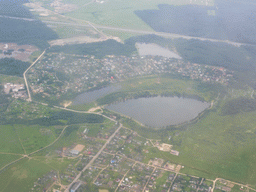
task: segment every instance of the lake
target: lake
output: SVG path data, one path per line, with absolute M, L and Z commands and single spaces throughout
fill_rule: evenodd
M 145 98 L 133 99 L 122 102 L 116 104 L 112 104 L 106 107 L 107 109 L 123 114 L 132 118 L 140 122 L 145 125 L 152 127 L 162 127 L 170 125 L 175 125 L 189 121 L 197 117 L 199 114 L 210 106 L 210 104 L 206 102 L 199 101 L 194 99 L 187 98 L 171 97 L 163 97 L 159 96 L 157 97 Z
M 79 95 L 72 101 L 72 105 L 76 105 L 89 103 L 95 101 L 100 98 L 117 91 L 121 89 L 121 86 L 119 85 L 111 85 L 97 90 L 85 92 Z
M 144 56 L 148 55 L 155 56 L 161 56 L 169 58 L 182 59 L 179 55 L 173 52 L 168 49 L 162 47 L 156 44 L 137 43 L 136 44 L 136 45 L 138 52 L 140 56 Z

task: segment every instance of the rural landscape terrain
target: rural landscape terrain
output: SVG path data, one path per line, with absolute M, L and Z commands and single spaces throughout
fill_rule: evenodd
M 123 0 L 26 0 L 17 1 L 1 0 L 0 6 L 0 192 L 31 192 L 35 191 L 54 192 L 116 192 L 120 191 L 153 192 L 169 192 L 173 191 L 192 192 L 256 192 L 256 65 L 255 12 L 256 6 L 251 0 L 150 0 L 127 1 Z

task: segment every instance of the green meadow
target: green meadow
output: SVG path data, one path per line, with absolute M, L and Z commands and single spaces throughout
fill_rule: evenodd
M 1 131 L 0 138 L 0 152 L 5 153 L 11 153 L 20 154 L 24 154 L 24 152 L 21 144 L 19 140 L 19 138 L 15 129 L 12 125 L 0 125 L 0 133 Z
M 1 188 L 0 190 L 1 192 L 10 191 L 29 191 L 33 187 L 33 183 L 40 177 L 44 174 L 54 169 L 45 164 L 32 159 L 31 160 L 27 159 L 24 159 L 8 167 L 5 171 L 0 174 L 0 184 Z
M 64 14 L 67 16 L 92 22 L 96 24 L 101 24 L 107 26 L 111 26 L 127 28 L 153 31 L 149 26 L 138 17 L 134 13 L 134 11 L 139 10 L 154 9 L 158 9 L 157 5 L 161 4 L 180 5 L 185 5 L 191 2 L 188 0 L 171 0 L 173 1 L 167 0 L 151 0 L 149 4 L 147 0 L 130 1 L 124 0 L 107 0 L 101 1 L 104 3 L 92 3 L 86 6 L 81 6 L 81 0 L 77 0 L 71 2 L 75 4 L 80 5 L 80 9 Z M 212 0 L 208 3 L 211 5 L 215 2 Z M 199 5 L 203 2 L 199 1 L 197 2 Z
M 19 137 L 20 141 L 22 144 L 26 153 L 27 154 L 28 154 L 44 147 L 48 145 L 54 141 L 57 137 L 53 131 L 49 128 L 47 127 L 43 127 L 36 125 L 32 126 L 20 125 L 15 125 L 13 126 L 16 131 L 16 132 Z

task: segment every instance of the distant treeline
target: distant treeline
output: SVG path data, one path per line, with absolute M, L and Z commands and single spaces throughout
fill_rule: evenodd
M 21 124 L 32 125 L 37 124 L 43 126 L 65 125 L 79 124 L 84 123 L 103 123 L 104 121 L 104 117 L 94 114 L 87 114 L 77 113 L 66 111 L 63 111 L 55 113 L 53 115 L 49 117 L 39 118 L 33 120 L 19 119 L 12 119 L 4 122 L 4 124 Z
M 16 60 L 12 58 L 2 58 L 4 59 L 0 59 L 0 74 L 10 75 L 14 76 L 18 76 L 22 77 L 24 72 L 30 65 L 30 63 L 21 61 L 20 60 Z
M 228 69 L 238 71 L 242 71 L 255 70 L 256 66 L 256 62 L 255 61 L 256 57 L 255 52 L 256 52 L 256 48 L 252 46 L 245 46 L 237 47 L 223 43 L 216 43 L 207 41 L 178 39 L 174 41 L 176 49 L 183 58 L 188 61 L 195 63 L 216 66 L 224 67 Z
M 255 22 L 256 12 L 255 13 L 256 5 L 247 0 L 241 3 L 242 0 L 238 1 L 233 0 L 227 1 L 219 0 L 215 0 L 215 6 L 192 5 L 174 6 L 175 5 L 159 4 L 158 9 L 150 10 L 143 10 L 135 11 L 135 14 L 139 17 L 156 31 L 161 32 L 175 33 L 185 35 L 201 37 L 205 37 L 219 39 L 225 39 L 238 42 L 253 44 L 256 44 L 255 30 L 256 20 Z
M 4 112 L 8 106 L 10 102 L 10 99 L 11 95 L 7 94 L 6 95 L 3 91 L 3 87 L 0 83 L 0 116 L 1 116 L 1 112 Z M 1 117 L 0 119 L 1 122 Z
M 164 47 L 168 47 L 169 49 L 176 48 L 176 50 L 181 57 L 187 61 L 194 63 L 224 67 L 228 69 L 237 71 L 256 70 L 256 46 L 245 46 L 237 47 L 230 45 L 226 43 L 222 43 L 206 41 L 197 40 L 193 39 L 189 40 L 183 39 L 182 38 L 173 40 L 161 37 L 154 35 L 146 35 L 144 36 L 139 36 L 133 37 L 127 40 L 130 44 L 134 44 L 137 42 L 151 43 L 155 43 L 160 45 Z
M 50 49 L 49 48 L 49 52 L 62 52 L 70 54 L 87 55 L 93 55 L 97 58 L 102 58 L 107 55 L 122 55 L 129 56 L 133 53 L 137 51 L 134 45 L 135 44 L 130 42 L 126 42 L 123 44 L 118 42 L 114 40 L 108 40 L 106 41 L 93 43 L 85 44 L 66 45 L 62 46 L 55 46 Z
M 223 107 L 222 108 L 222 114 L 225 115 L 233 115 L 237 114 L 241 112 L 251 112 L 256 110 L 256 100 L 251 98 L 240 97 L 229 101 L 225 103 Z
M 238 47 L 233 46 L 226 43 L 221 43 L 191 39 L 191 40 L 182 39 L 182 38 L 173 40 L 160 37 L 153 35 L 147 35 L 143 36 L 132 37 L 127 41 L 131 43 L 141 42 L 150 43 L 155 43 L 168 48 L 171 50 L 174 48 L 182 58 L 186 61 L 193 63 L 199 63 L 197 64 L 216 66 L 223 67 L 230 70 L 236 71 L 234 78 L 236 79 L 236 84 L 240 84 L 240 88 L 244 83 L 248 84 L 256 89 L 256 47 L 254 46 L 245 45 Z
M 130 99 L 147 98 L 160 96 L 165 97 L 178 97 L 195 99 L 201 101 L 205 102 L 204 98 L 201 97 L 197 95 L 193 94 L 181 93 L 177 92 L 165 91 L 159 94 L 150 93 L 149 91 L 139 91 L 135 93 L 123 92 L 118 92 L 112 93 L 103 97 L 98 99 L 97 101 L 98 105 L 105 105 L 117 102 L 125 101 L 126 99 Z
M 39 20 L 31 21 L 4 17 L 0 17 L 0 42 L 12 42 L 20 44 L 32 44 L 40 48 L 44 49 L 48 47 L 49 45 L 47 41 L 50 40 L 57 39 L 58 35 L 52 30 Z M 15 1 L 13 0 L 0 0 L 0 15 L 14 17 L 27 18 L 31 19 L 35 19 L 28 9 L 22 4 L 29 1 L 24 0 Z

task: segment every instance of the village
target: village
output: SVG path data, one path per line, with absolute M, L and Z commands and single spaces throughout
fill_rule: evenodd
M 81 175 L 78 181 L 71 186 L 70 191 L 75 192 L 82 191 L 90 185 L 104 189 L 108 189 L 112 191 L 134 191 L 139 192 L 160 191 L 164 192 L 171 191 L 181 191 L 185 190 L 194 191 L 210 192 L 213 185 L 211 181 L 193 176 L 185 175 L 181 171 L 185 166 L 178 165 L 157 157 L 156 153 L 154 158 L 148 158 L 146 154 L 150 154 L 150 148 L 156 148 L 159 152 L 168 153 L 175 155 L 171 150 L 174 146 L 164 143 L 160 143 L 155 140 L 151 140 L 141 137 L 138 133 L 127 128 L 123 127 L 117 133 L 106 147 L 95 160 Z M 73 181 L 82 170 L 90 161 L 102 146 L 107 135 L 107 131 L 103 129 L 96 134 L 95 137 L 89 137 L 91 129 L 83 125 L 78 141 L 81 143 L 74 143 L 73 145 L 61 148 L 54 151 L 54 157 L 71 159 L 73 163 L 69 164 L 66 168 L 59 172 L 52 170 L 36 181 L 30 191 L 50 191 L 57 192 L 64 191 L 67 185 Z M 108 131 L 112 131 L 115 125 L 111 128 L 107 128 Z
M 181 77 L 186 77 L 192 79 L 197 79 L 206 82 L 219 83 L 227 85 L 234 73 L 222 67 L 218 67 L 196 64 L 170 58 L 155 56 L 146 56 L 142 57 L 135 55 L 131 57 L 121 56 L 107 56 L 101 59 L 98 59 L 93 56 L 89 56 L 69 55 L 61 53 L 59 54 L 49 53 L 29 72 L 28 77 L 33 94 L 39 94 L 43 97 L 54 97 L 58 98 L 70 91 L 77 93 L 83 92 L 89 89 L 97 87 L 106 84 L 119 82 L 130 78 L 144 75 L 163 74 L 180 74 Z

